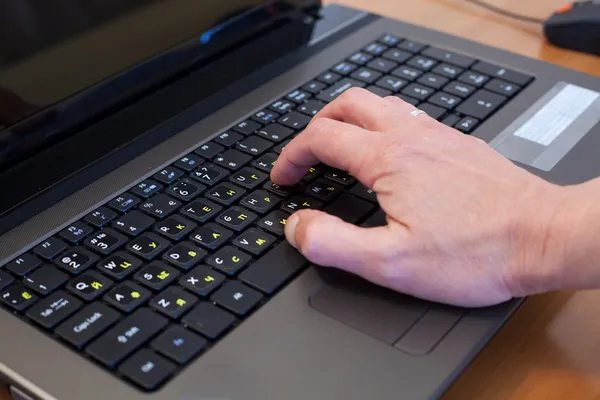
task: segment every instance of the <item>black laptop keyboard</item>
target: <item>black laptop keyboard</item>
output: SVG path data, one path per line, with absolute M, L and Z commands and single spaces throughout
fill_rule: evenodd
M 312 116 L 350 87 L 364 87 L 381 96 L 396 95 L 427 112 L 430 116 L 469 134 L 533 80 L 531 76 L 387 34 L 245 120 L 128 190 L 0 268 L 0 302 L 16 314 L 47 331 L 53 337 L 143 389 L 154 391 L 266 302 L 309 263 L 284 241 L 283 234 L 287 216 L 298 209 L 319 208 L 350 222 L 366 226 L 385 225 L 385 214 L 378 208 L 375 195 L 346 173 L 320 165 L 311 169 L 302 182 L 292 187 L 280 187 L 269 181 L 269 174 L 282 148 L 309 123 Z

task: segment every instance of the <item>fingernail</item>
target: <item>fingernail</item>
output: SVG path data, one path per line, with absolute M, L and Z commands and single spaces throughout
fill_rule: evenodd
M 295 248 L 297 248 L 296 235 L 296 226 L 299 220 L 298 216 L 294 214 L 292 214 L 287 220 L 286 224 L 285 225 L 285 231 L 286 239 L 288 240 L 289 244 Z

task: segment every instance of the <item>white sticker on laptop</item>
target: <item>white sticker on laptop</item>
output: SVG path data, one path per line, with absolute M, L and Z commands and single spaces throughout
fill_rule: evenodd
M 563 82 L 559 82 L 494 139 L 489 143 L 492 147 L 509 159 L 519 162 L 544 171 L 550 171 L 600 120 L 600 93 L 586 88 Z

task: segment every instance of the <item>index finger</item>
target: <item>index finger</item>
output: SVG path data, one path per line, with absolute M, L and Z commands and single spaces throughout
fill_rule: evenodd
M 375 168 L 360 168 L 364 165 L 374 165 L 370 161 L 375 159 L 378 147 L 381 142 L 382 133 L 369 131 L 354 125 L 326 118 L 317 118 L 312 121 L 305 130 L 287 145 L 279 157 L 271 173 L 271 178 L 274 183 L 284 186 L 294 184 L 301 180 L 310 167 L 321 162 L 338 169 L 349 172 L 365 185 L 370 186 L 374 180 Z

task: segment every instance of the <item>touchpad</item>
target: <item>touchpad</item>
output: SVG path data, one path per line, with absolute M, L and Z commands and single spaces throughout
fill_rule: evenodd
M 310 305 L 316 310 L 350 327 L 358 330 L 374 338 L 412 354 L 423 354 L 428 352 L 458 321 L 465 311 L 444 307 L 408 296 L 380 287 L 348 273 L 332 268 L 315 267 L 324 281 L 324 285 L 309 298 Z M 411 335 L 412 330 L 420 331 L 418 335 Z M 442 316 L 443 322 L 441 325 L 438 317 Z M 417 336 L 417 343 L 411 338 Z M 423 338 L 427 338 L 427 343 L 423 343 Z

